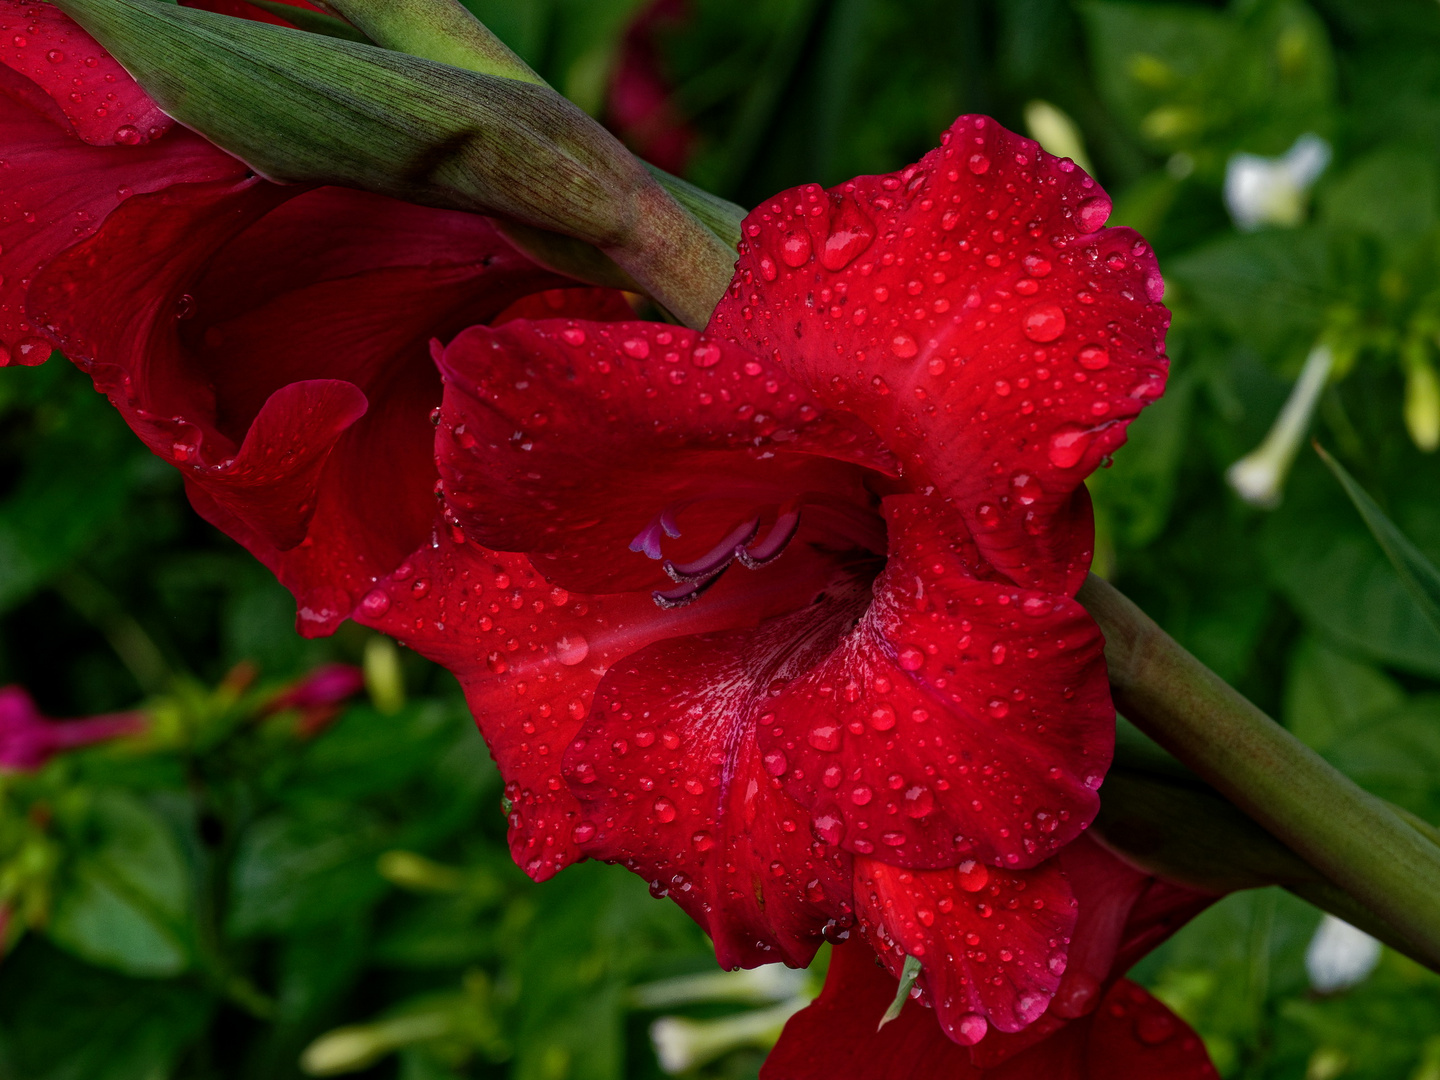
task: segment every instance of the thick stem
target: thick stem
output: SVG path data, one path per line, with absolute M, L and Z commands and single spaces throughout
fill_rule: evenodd
M 1118 709 L 1133 723 L 1317 869 L 1403 935 L 1434 966 L 1440 966 L 1440 849 L 1380 800 L 1358 787 L 1201 664 L 1112 586 L 1092 574 L 1077 596 L 1104 631 L 1110 680 Z

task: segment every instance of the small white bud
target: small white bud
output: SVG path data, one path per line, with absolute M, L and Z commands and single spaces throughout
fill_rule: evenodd
M 1322 920 L 1306 951 L 1305 963 L 1312 987 L 1322 993 L 1330 993 L 1350 988 L 1365 980 L 1377 966 L 1381 955 L 1381 945 L 1375 938 L 1328 913 Z
M 693 1020 L 674 1016 L 658 1018 L 651 1026 L 651 1037 L 659 1063 L 668 1074 L 678 1074 L 715 1059 L 734 1049 L 751 1046 L 767 1049 L 774 1044 L 788 1019 L 809 1003 L 808 997 L 798 996 L 767 1009 L 746 1012 L 713 1020 Z
M 1232 465 L 1226 472 L 1227 481 L 1247 503 L 1271 510 L 1280 503 L 1286 477 L 1310 425 L 1319 397 L 1327 382 L 1334 363 L 1333 352 L 1327 345 L 1317 344 L 1311 351 L 1290 395 L 1268 434 L 1256 449 Z
M 1087 155 L 1082 133 L 1071 117 L 1050 102 L 1035 99 L 1025 106 L 1024 119 L 1028 133 L 1044 150 L 1058 157 L 1070 158 L 1086 172 L 1093 175 L 1094 169 Z
M 809 977 L 805 971 L 789 968 L 781 964 L 767 964 L 755 968 L 732 971 L 714 971 L 662 980 L 633 987 L 630 997 L 635 1008 L 658 1010 L 700 1002 L 728 1002 L 759 1004 L 782 1001 L 803 992 Z

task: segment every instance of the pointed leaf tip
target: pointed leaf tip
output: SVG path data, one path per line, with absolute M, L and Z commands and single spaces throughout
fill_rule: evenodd
M 898 1018 L 922 969 L 921 961 L 915 956 L 906 955 L 895 997 L 885 1012 L 877 1026 L 877 1031 L 890 1022 Z
M 1342 486 L 1406 587 L 1432 625 L 1440 632 L 1440 570 L 1406 537 L 1340 463 L 1316 441 L 1311 444 Z

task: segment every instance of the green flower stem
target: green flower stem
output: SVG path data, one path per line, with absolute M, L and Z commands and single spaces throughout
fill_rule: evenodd
M 502 230 L 514 245 L 546 266 L 597 284 L 634 290 L 642 287 L 689 325 L 702 327 L 730 281 L 745 210 L 649 164 L 644 165 L 661 191 L 647 190 L 640 193 L 641 219 L 651 228 L 620 250 L 598 251 L 582 241 L 531 226 L 502 222 Z M 345 18 L 379 46 L 485 75 L 514 79 L 550 89 L 547 83 L 457 0 L 324 0 L 323 5 Z M 661 264 L 652 272 L 630 264 L 655 259 Z M 666 295 L 689 283 L 686 298 Z M 691 226 L 697 220 L 714 239 L 702 236 Z M 594 123 L 595 129 L 613 144 L 615 140 Z
M 1440 971 L 1440 849 L 1381 800 L 1365 792 L 1201 664 L 1112 586 L 1092 574 L 1076 597 L 1095 618 L 1106 638 L 1106 660 L 1117 707 L 1128 719 L 1286 845 L 1413 945 L 1412 953 Z

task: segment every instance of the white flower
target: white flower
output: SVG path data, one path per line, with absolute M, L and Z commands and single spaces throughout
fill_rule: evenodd
M 789 1018 L 810 1003 L 806 996 L 798 996 L 766 1009 L 749 1011 L 713 1020 L 695 1020 L 674 1016 L 658 1018 L 651 1026 L 651 1037 L 660 1065 L 667 1073 L 678 1074 L 712 1060 L 733 1049 L 745 1046 L 754 1046 L 767 1049 L 775 1043 Z
M 1225 202 L 1238 228 L 1245 231 L 1252 231 L 1266 225 L 1293 227 L 1303 221 L 1309 190 L 1327 166 L 1331 157 L 1331 148 L 1325 140 L 1314 134 L 1301 135 L 1283 157 L 1272 158 L 1246 153 L 1236 153 L 1228 160 L 1224 189 Z
M 1378 964 L 1381 953 L 1381 944 L 1368 934 L 1327 913 L 1321 922 L 1306 951 L 1305 961 L 1312 988 L 1324 994 L 1350 988 L 1365 980 Z
M 1328 380 L 1334 361 L 1332 350 L 1326 344 L 1317 344 L 1311 351 L 1291 394 L 1266 437 L 1256 449 L 1232 465 L 1225 474 L 1229 483 L 1246 502 L 1268 509 L 1279 505 L 1286 477 L 1310 425 L 1317 402 Z

